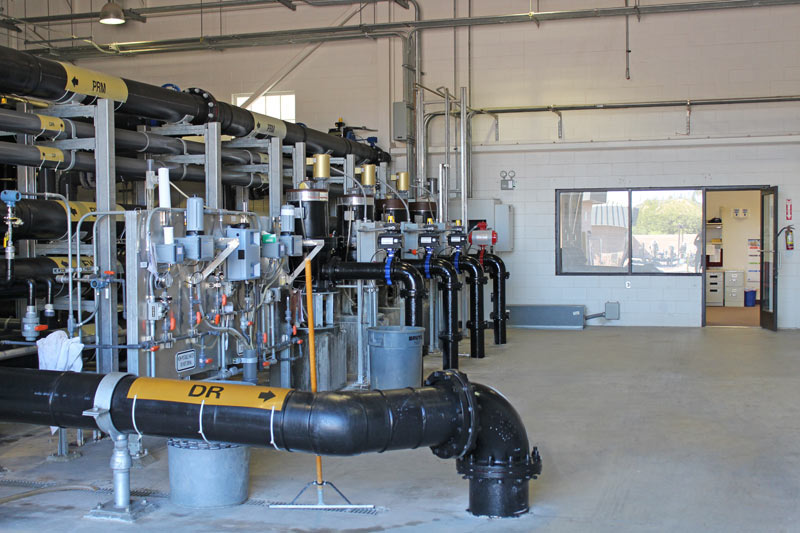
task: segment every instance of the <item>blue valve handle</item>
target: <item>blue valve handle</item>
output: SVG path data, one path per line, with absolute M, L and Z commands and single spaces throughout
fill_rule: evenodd
M 431 257 L 432 259 L 433 248 L 425 247 L 426 253 L 424 264 L 424 270 L 426 279 L 431 279 L 430 267 Z
M 460 262 L 459 264 L 460 258 L 461 248 L 457 246 L 454 256 L 454 266 L 457 272 L 461 274 L 460 267 Z
M 385 263 L 384 272 L 385 280 L 388 285 L 392 286 L 391 275 L 391 264 L 395 254 L 395 250 L 389 249 Z

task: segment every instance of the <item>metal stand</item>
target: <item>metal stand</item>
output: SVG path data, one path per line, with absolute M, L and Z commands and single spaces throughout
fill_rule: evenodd
M 113 500 L 98 505 L 86 514 L 85 518 L 120 521 L 129 523 L 134 521 L 146 512 L 154 509 L 155 505 L 145 499 L 137 500 L 132 500 L 130 494 L 130 471 L 132 464 L 132 460 L 129 449 L 129 441 L 128 436 L 119 432 L 114 426 L 109 411 L 112 393 L 115 387 L 126 374 L 113 372 L 106 375 L 100 383 L 95 394 L 94 407 L 90 410 L 84 411 L 84 416 L 89 416 L 94 418 L 99 428 L 110 435 L 114 441 L 114 450 L 110 461 L 110 465 L 113 472 Z
M 269 508 L 282 509 L 297 509 L 320 510 L 359 509 L 373 509 L 376 507 L 371 504 L 353 504 L 332 482 L 324 481 L 321 484 L 316 481 L 311 481 L 305 485 L 289 504 L 271 504 Z M 298 504 L 297 501 L 310 486 L 315 486 L 317 494 L 317 504 Z M 347 504 L 329 504 L 324 501 L 324 487 L 330 486 Z
M 81 452 L 69 452 L 67 432 L 66 428 L 60 428 L 57 430 L 58 440 L 57 449 L 56 453 L 47 457 L 47 460 L 51 462 L 67 462 L 82 456 Z
M 316 479 L 305 485 L 289 504 L 271 504 L 270 508 L 293 509 L 314 509 L 318 510 L 349 509 L 373 509 L 375 505 L 362 505 L 354 504 L 332 483 L 325 481 L 323 476 L 321 456 L 316 455 Z M 315 342 L 315 309 L 311 275 L 311 260 L 307 258 L 304 263 L 305 271 L 306 302 L 308 329 L 308 337 L 311 386 L 312 393 L 316 393 L 318 389 L 317 384 L 317 372 Z M 317 504 L 300 504 L 296 503 L 302 494 L 312 485 L 316 487 L 317 495 Z M 330 486 L 347 504 L 326 504 L 324 498 L 324 486 Z

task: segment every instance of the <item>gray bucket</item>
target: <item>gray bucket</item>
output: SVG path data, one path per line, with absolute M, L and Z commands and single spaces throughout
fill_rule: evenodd
M 207 443 L 202 441 L 175 439 L 169 439 L 167 444 L 170 491 L 170 502 L 180 506 L 194 508 L 206 508 L 225 507 L 242 504 L 248 497 L 249 483 L 249 447 L 222 443 Z
M 408 387 L 420 387 L 422 379 L 422 351 L 425 329 L 421 327 L 393 326 L 368 327 L 368 337 L 370 368 L 370 385 L 372 389 L 392 389 Z

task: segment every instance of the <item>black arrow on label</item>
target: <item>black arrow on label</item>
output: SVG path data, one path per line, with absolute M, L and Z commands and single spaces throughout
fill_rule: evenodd
M 77 87 L 79 83 L 79 79 L 78 81 L 77 77 L 73 77 L 73 79 L 71 81 L 74 87 Z
M 263 402 L 265 402 L 275 397 L 275 394 L 269 391 L 267 391 L 259 394 L 258 398 L 263 400 Z

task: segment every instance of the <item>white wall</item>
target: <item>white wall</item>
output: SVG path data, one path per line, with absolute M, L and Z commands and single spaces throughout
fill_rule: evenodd
M 500 115 L 498 136 L 493 118 L 482 116 L 473 121 L 475 148 L 473 176 L 476 197 L 496 197 L 516 206 L 516 250 L 506 256 L 511 273 L 509 303 L 586 303 L 591 311 L 599 311 L 606 299 L 622 302 L 622 325 L 700 326 L 702 282 L 699 277 L 644 277 L 554 276 L 554 192 L 556 188 L 626 186 L 779 185 L 781 214 L 785 197 L 800 198 L 800 136 L 800 103 L 692 107 L 690 136 L 686 134 L 686 108 L 564 112 L 564 138 L 559 140 L 553 113 Z M 673 100 L 800 94 L 800 7 L 789 6 L 649 16 L 631 20 L 631 80 L 625 79 L 625 20 L 620 18 L 476 27 L 472 30 L 433 30 L 423 33 L 424 83 L 429 87 L 471 85 L 471 100 L 474 107 Z M 348 123 L 378 127 L 383 147 L 390 147 L 391 101 L 401 99 L 400 55 L 398 42 L 381 39 L 326 44 L 275 89 L 297 91 L 297 119 L 322 130 L 342 115 Z M 254 89 L 303 49 L 300 45 L 82 61 L 84 66 L 150 82 L 204 87 L 221 99 Z M 343 14 L 345 7 L 316 8 L 300 5 L 295 13 L 280 7 L 239 11 L 222 16 L 222 33 L 329 25 Z M 131 23 L 123 30 L 76 24 L 75 34 L 93 33 L 99 42 L 196 36 L 200 31 L 199 16 L 153 18 L 144 25 Z M 781 252 L 779 326 L 800 328 L 800 252 Z M 529 0 L 473 0 L 473 15 L 527 13 Z M 369 6 L 361 15 L 366 22 L 408 19 L 413 15 L 392 3 Z M 540 0 L 541 11 L 621 5 L 611 0 Z M 453 16 L 453 3 L 421 0 L 424 19 Z M 434 120 L 429 175 L 434 176 L 443 134 L 440 120 Z M 499 171 L 512 169 L 518 174 L 517 191 L 499 191 Z M 212 13 L 203 18 L 205 35 L 220 33 L 219 19 Z M 394 145 L 396 169 L 405 169 L 403 145 Z M 10 11 L 20 16 L 24 4 L 21 0 L 8 0 Z M 457 16 L 467 16 L 468 0 L 457 0 Z M 78 0 L 76 9 L 86 9 L 87 1 Z

